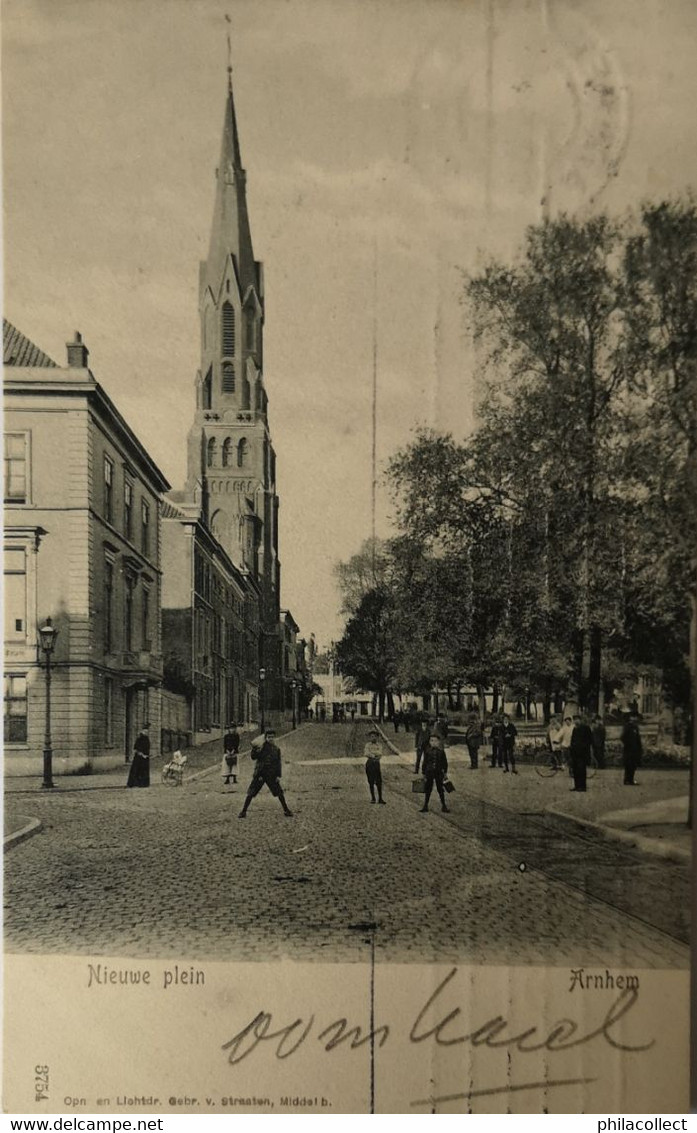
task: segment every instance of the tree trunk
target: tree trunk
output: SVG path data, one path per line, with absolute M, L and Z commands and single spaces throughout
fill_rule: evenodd
M 391 719 L 395 716 L 395 711 L 394 698 L 392 693 L 389 689 L 386 694 L 387 700 L 387 710 L 388 718 Z
M 549 724 L 551 717 L 551 701 L 552 699 L 551 678 L 547 677 L 545 680 L 543 702 L 543 720 L 545 725 Z
M 690 750 L 689 793 L 687 825 L 690 830 L 693 826 L 693 810 L 695 783 L 694 785 L 694 776 L 695 751 L 697 750 L 697 714 L 695 710 L 695 701 L 696 697 L 695 686 L 697 679 L 697 591 L 693 591 L 691 595 L 690 652 L 690 700 L 689 704 L 691 725 L 689 738 Z
M 499 696 L 499 692 L 498 683 L 494 681 L 492 691 L 492 715 L 496 715 L 498 712 Z
M 593 624 L 590 634 L 590 643 L 587 706 L 592 713 L 597 713 L 599 710 L 601 695 L 602 649 L 602 631 L 600 626 Z
M 478 702 L 478 706 L 480 721 L 484 722 L 486 715 L 486 698 L 485 689 L 482 684 L 478 683 L 476 687 Z

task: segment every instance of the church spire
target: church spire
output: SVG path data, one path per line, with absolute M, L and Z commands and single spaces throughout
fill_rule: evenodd
M 217 186 L 208 256 L 204 268 L 202 281 L 216 296 L 221 284 L 228 257 L 233 256 L 242 296 L 251 285 L 259 291 L 246 199 L 246 175 L 242 162 L 232 83 L 232 65 L 228 61 L 228 84 L 219 164 L 217 171 Z

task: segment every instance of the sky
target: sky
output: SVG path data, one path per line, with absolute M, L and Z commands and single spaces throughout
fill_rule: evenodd
M 478 363 L 462 298 L 463 273 L 479 271 L 490 257 L 513 258 L 528 225 L 561 211 L 622 210 L 696 186 L 697 6 L 689 0 L 402 0 L 3 0 L 3 81 L 4 309 L 7 317 L 60 364 L 76 328 L 90 348 L 90 367 L 174 487 L 182 487 L 199 349 L 198 264 L 207 252 L 226 92 L 226 12 L 230 17 L 235 97 L 255 253 L 266 271 L 265 378 L 278 463 L 283 606 L 324 646 L 342 632 L 332 566 L 354 554 L 371 531 L 371 416 L 374 344 L 378 379 L 377 448 L 379 468 L 424 424 L 465 438 L 474 423 Z M 390 496 L 380 475 L 376 531 L 389 535 Z

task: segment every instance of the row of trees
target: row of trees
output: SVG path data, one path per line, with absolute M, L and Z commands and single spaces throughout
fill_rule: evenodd
M 358 556 L 337 568 L 348 624 L 337 651 L 343 671 L 384 699 L 392 689 L 425 690 L 437 682 L 454 690 L 464 681 L 480 689 L 503 687 L 544 700 L 547 713 L 555 697 L 572 696 L 594 711 L 607 693 L 637 671 L 653 667 L 662 673 L 665 692 L 676 706 L 690 702 L 690 632 L 695 626 L 695 552 L 697 548 L 697 209 L 692 198 L 646 206 L 639 217 L 575 219 L 561 217 L 530 229 L 515 264 L 493 263 L 465 281 L 463 291 L 480 360 L 477 388 L 484 389 L 477 430 L 464 442 L 424 428 L 391 460 L 387 472 L 394 497 L 397 536 L 386 543 L 366 544 Z

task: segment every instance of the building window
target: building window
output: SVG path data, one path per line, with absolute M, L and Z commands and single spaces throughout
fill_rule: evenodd
M 24 549 L 6 548 L 4 552 L 4 598 L 5 620 L 5 641 L 10 642 L 26 641 L 27 623 L 26 557 Z
M 106 652 L 110 652 L 113 647 L 113 594 L 114 572 L 113 564 L 110 560 L 106 559 L 104 565 L 104 647 Z
M 248 455 L 248 441 L 243 437 L 239 442 L 237 448 L 237 466 L 241 468 L 246 466 Z
M 133 503 L 133 485 L 129 480 L 125 480 L 124 485 L 124 533 L 127 539 L 132 540 Z
M 105 678 L 104 685 L 104 742 L 107 747 L 113 746 L 113 735 L 114 729 L 113 725 L 114 707 L 113 678 Z
M 225 393 L 235 393 L 235 374 L 234 365 L 229 362 L 224 362 L 222 366 L 222 391 Z
M 104 459 L 104 516 L 108 523 L 113 523 L 113 494 L 114 466 L 111 460 L 105 456 Z
M 215 466 L 216 458 L 216 441 L 215 437 L 210 437 L 207 443 L 207 467 L 211 468 Z
M 234 309 L 229 302 L 224 302 L 222 309 L 222 354 L 226 357 L 233 357 L 235 353 L 235 314 Z
M 6 503 L 27 503 L 27 435 L 22 433 L 6 433 L 4 439 L 4 472 L 5 480 L 4 499 Z
M 142 553 L 146 555 L 149 553 L 150 541 L 150 532 L 149 528 L 150 522 L 150 510 L 147 501 L 143 500 L 141 512 L 141 547 Z
M 27 739 L 27 687 L 25 675 L 17 675 L 9 674 L 5 676 L 4 689 L 4 743 L 25 743 Z
M 246 348 L 252 351 L 255 349 L 256 343 L 256 323 L 255 312 L 252 310 L 247 310 L 246 315 Z
M 232 441 L 229 437 L 225 439 L 222 448 L 222 466 L 227 468 L 230 464 L 230 460 L 232 445 Z
M 150 620 L 150 594 L 148 590 L 144 588 L 142 592 L 142 605 L 141 609 L 142 619 L 142 649 L 149 652 L 151 645 L 149 632 Z
M 124 647 L 127 652 L 132 651 L 133 609 L 133 581 L 127 578 L 125 581 L 124 604 Z

